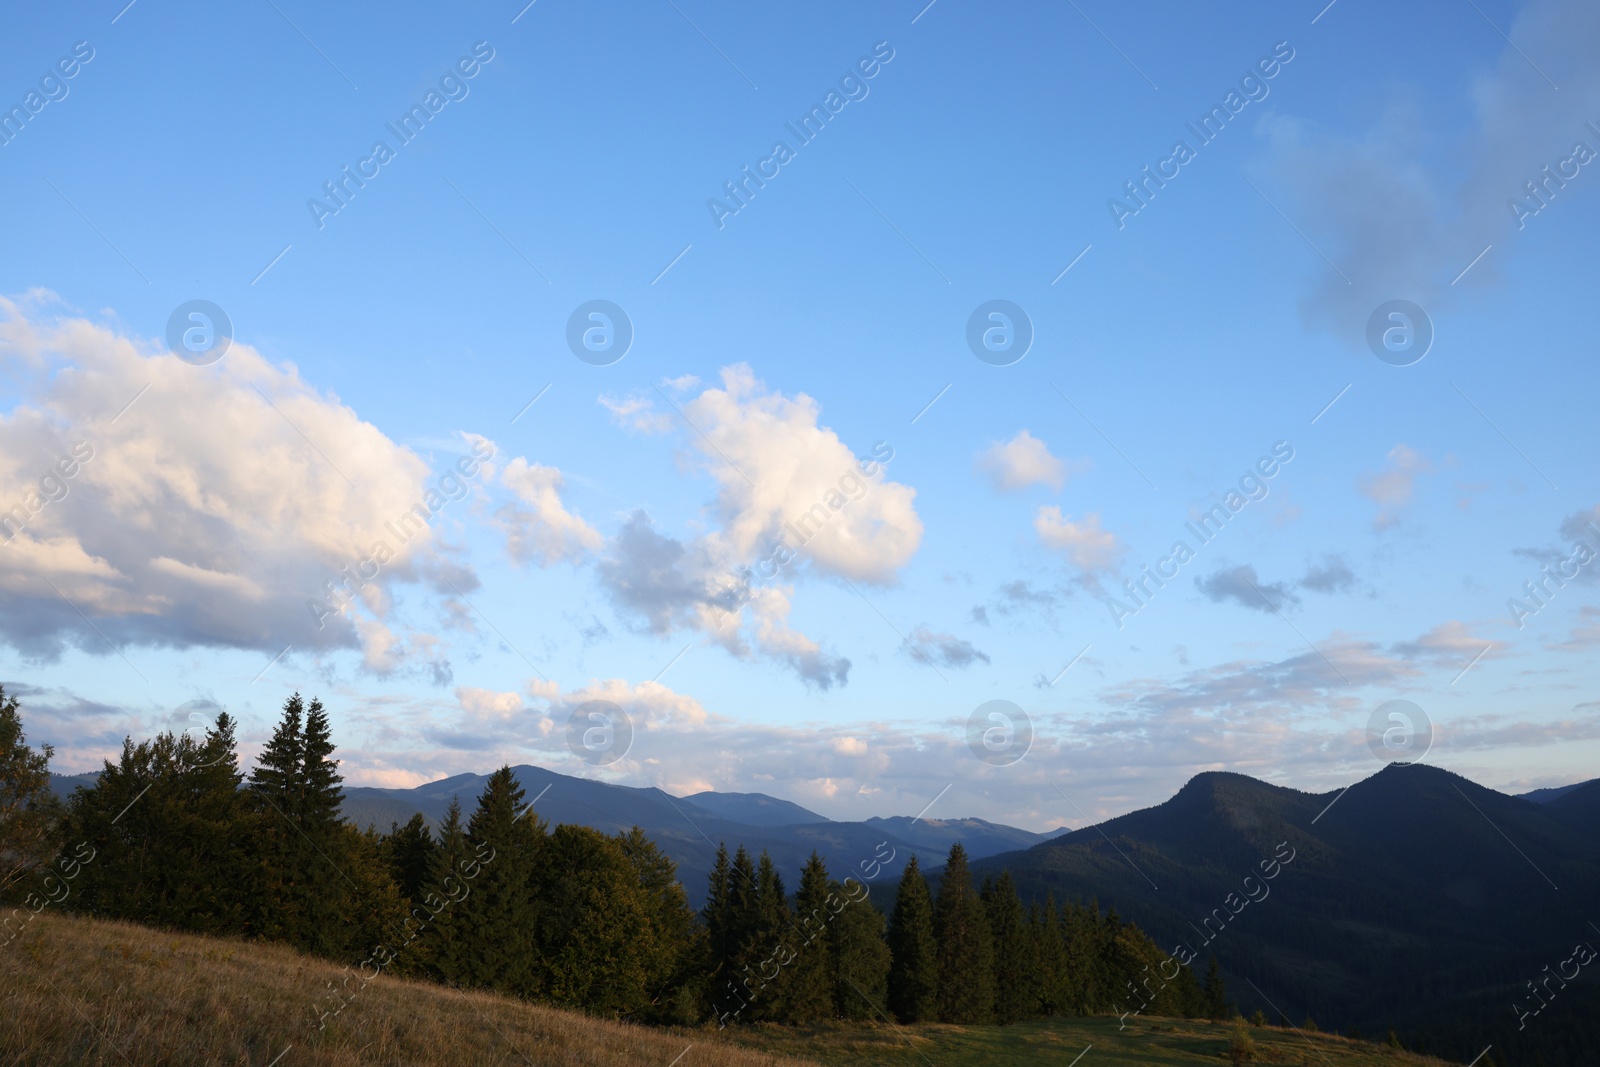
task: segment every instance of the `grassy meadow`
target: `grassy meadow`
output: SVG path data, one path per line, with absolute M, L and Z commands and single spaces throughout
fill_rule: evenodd
M 319 1032 L 315 1005 L 327 1006 L 326 989 L 346 973 L 333 963 L 280 946 L 164 932 L 128 924 L 44 912 L 0 954 L 0 1067 L 59 1065 L 228 1065 L 232 1067 L 345 1067 L 352 1064 L 457 1066 L 533 1064 L 546 1067 L 635 1063 L 652 1067 L 774 1067 L 805 1064 L 901 1067 L 1052 1064 L 1070 1065 L 1085 1049 L 1081 1067 L 1228 1063 L 1229 1025 L 1182 1019 L 1138 1019 L 1119 1032 L 1117 1018 L 1060 1019 L 998 1026 L 836 1024 L 810 1027 L 742 1026 L 723 1031 L 637 1027 L 487 993 L 464 993 L 431 983 L 379 977 L 362 990 Z M 1258 1062 L 1353 1067 L 1440 1064 L 1437 1060 L 1328 1035 L 1252 1027 Z

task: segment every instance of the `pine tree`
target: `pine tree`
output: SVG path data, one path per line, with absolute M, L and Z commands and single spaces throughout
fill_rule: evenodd
M 491 774 L 468 824 L 466 839 L 478 867 L 468 860 L 469 894 L 460 906 L 459 928 L 464 950 L 462 983 L 526 997 L 538 995 L 541 973 L 537 957 L 534 873 L 542 859 L 546 823 L 523 806 L 525 795 L 508 765 Z
M 383 839 L 382 854 L 385 863 L 403 898 L 410 903 L 418 903 L 434 866 L 435 856 L 438 847 L 430 833 L 424 816 L 417 812 L 404 826 L 392 824 L 390 833 Z
M 983 905 L 973 888 L 965 851 L 959 842 L 953 845 L 946 864 L 934 910 L 934 932 L 938 947 L 938 1019 L 946 1023 L 976 1024 L 990 1021 L 994 1007 L 993 944 Z
M 340 820 L 342 793 L 327 716 L 319 700 L 313 698 L 308 708 L 296 692 L 285 703 L 282 717 L 250 778 L 250 793 L 257 806 L 259 857 L 262 893 L 255 906 L 257 930 L 265 936 L 286 941 L 302 949 L 337 958 L 370 948 L 372 894 L 383 892 L 368 876 L 358 880 L 351 868 L 364 860 L 358 843 Z
M 188 812 L 188 859 L 192 864 L 190 878 L 192 884 L 185 928 L 204 933 L 237 934 L 245 921 L 248 894 L 239 881 L 239 872 L 248 867 L 246 806 L 239 790 L 244 780 L 236 752 L 236 721 L 223 710 L 185 766 L 179 787 L 185 795 Z
M 826 868 L 819 854 L 814 850 L 802 871 L 796 895 L 794 933 L 785 946 L 794 951 L 794 959 L 780 979 L 783 994 L 785 1022 L 808 1023 L 831 1017 L 833 1013 L 834 987 L 828 943 L 829 928 L 835 916 L 829 905 L 832 888 Z
M 1040 951 L 1009 872 L 1005 871 L 993 882 L 986 882 L 982 896 L 994 946 L 994 1021 L 1004 1024 L 1020 1021 L 1037 1013 L 1040 999 Z
M 720 977 L 731 971 L 736 950 L 731 882 L 732 870 L 725 843 L 719 843 L 708 881 L 707 903 L 700 913 L 706 930 L 710 961 L 712 989 L 718 989 Z
M 1039 1012 L 1046 1016 L 1059 1016 L 1067 1014 L 1073 1009 L 1067 955 L 1060 913 L 1052 893 L 1047 895 L 1043 909 L 1034 909 L 1031 919 L 1034 937 L 1038 947 L 1039 969 Z
M 937 1014 L 938 977 L 938 945 L 935 939 L 932 900 L 927 883 L 913 854 L 902 874 L 888 930 L 891 965 L 887 982 L 889 1011 L 904 1024 L 932 1020 Z
M 463 937 L 460 920 L 463 902 L 470 896 L 472 879 L 466 878 L 466 870 L 482 873 L 467 839 L 458 798 L 452 795 L 444 820 L 440 824 L 438 841 L 422 896 L 427 912 L 426 921 L 413 910 L 403 941 L 409 942 L 411 957 L 431 976 L 448 984 L 460 984 L 466 980 L 468 947 Z
M 884 915 L 862 894 L 851 895 L 842 884 L 834 883 L 831 891 L 846 902 L 828 927 L 828 945 L 833 993 L 833 1009 L 836 1016 L 855 1021 L 880 1018 L 888 999 L 888 984 L 891 962 Z M 863 888 L 863 883 L 856 883 L 856 888 Z
M 37 869 L 48 863 L 55 850 L 55 831 L 61 808 L 50 786 L 49 763 L 54 751 L 50 745 L 43 745 L 36 751 L 27 745 L 15 697 L 8 697 L 0 685 L 0 901 L 6 900 L 9 892 Z
M 714 978 L 711 994 L 712 1008 L 720 1022 L 743 1018 L 750 1001 L 758 995 L 760 958 L 755 956 L 754 946 L 759 936 L 758 890 L 755 867 L 742 843 L 736 851 L 726 879 L 726 902 L 720 927 L 712 933 L 715 950 L 718 940 L 724 953 L 720 960 L 720 971 Z
M 794 959 L 798 948 L 783 882 L 768 852 L 763 850 L 757 862 L 754 935 L 744 953 L 741 970 L 758 994 L 747 1013 L 753 1021 L 783 1021 L 786 1011 L 783 983 L 785 969 Z
M 1206 1015 L 1213 1020 L 1220 1020 L 1226 1017 L 1231 1007 L 1227 999 L 1225 985 L 1217 957 L 1213 955 L 1209 960 L 1203 988 L 1203 1001 Z

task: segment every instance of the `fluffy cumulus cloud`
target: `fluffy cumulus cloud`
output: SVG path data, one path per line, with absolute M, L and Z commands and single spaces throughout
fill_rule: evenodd
M 601 583 L 621 613 L 642 630 L 665 636 L 681 630 L 700 632 L 738 657 L 762 657 L 785 665 L 809 684 L 825 688 L 846 683 L 850 664 L 788 624 L 795 581 L 807 574 L 878 584 L 891 584 L 919 546 L 923 528 L 914 506 L 915 490 L 887 478 L 894 447 L 882 440 L 858 457 L 821 419 L 817 403 L 803 394 L 792 397 L 769 391 L 744 364 L 723 370 L 720 387 L 708 387 L 681 404 L 689 461 L 716 484 L 709 531 L 684 541 L 656 528 L 648 513 L 635 512 L 605 547 L 597 566 Z M 652 405 L 639 398 L 602 400 L 626 427 L 647 431 L 659 428 Z M 670 383 L 694 389 L 693 380 Z
M 1570 180 L 1584 163 L 1575 158 L 1578 143 L 1600 153 L 1600 140 L 1584 125 L 1600 111 L 1600 68 L 1593 63 L 1592 42 L 1600 38 L 1600 8 L 1587 0 L 1529 0 L 1509 23 L 1509 43 L 1489 69 L 1478 72 L 1469 90 L 1476 120 L 1459 141 L 1441 144 L 1435 132 L 1442 126 L 1401 91 L 1385 116 L 1372 129 L 1341 133 L 1287 117 L 1266 123 L 1271 137 L 1271 165 L 1296 202 L 1296 216 L 1337 269 L 1317 263 L 1319 278 L 1301 308 L 1306 320 L 1361 347 L 1368 318 L 1380 303 L 1400 296 L 1419 302 L 1436 318 L 1462 291 L 1492 284 L 1524 231 L 1548 225 L 1569 207 Z M 1459 274 L 1491 243 L 1495 247 L 1456 284 Z
M 392 669 L 407 642 L 393 630 L 389 585 L 344 577 L 386 541 L 383 579 L 446 589 L 448 579 L 467 589 L 477 580 L 439 548 L 433 523 L 407 520 L 416 506 L 436 513 L 462 485 L 457 474 L 441 492 L 422 457 L 396 444 L 338 399 L 306 382 L 292 365 L 274 364 L 238 341 L 217 364 L 201 368 L 181 361 L 156 344 L 62 310 L 45 294 L 0 303 L 0 353 L 26 400 L 0 416 L 0 485 L 12 486 L 0 552 L 0 625 L 6 639 L 28 654 L 51 657 L 70 642 L 96 652 L 114 645 L 217 646 L 277 652 L 290 642 L 301 648 L 361 647 L 372 668 Z M 320 617 L 307 601 L 327 605 L 330 580 L 344 591 Z
M 265 652 L 358 650 L 363 669 L 383 675 L 407 666 L 442 686 L 452 677 L 444 646 L 427 617 L 402 605 L 409 589 L 445 612 L 479 585 L 474 569 L 441 536 L 467 517 L 496 474 L 494 443 L 476 435 L 458 434 L 436 469 L 286 364 L 274 363 L 237 339 L 218 362 L 202 368 L 177 359 L 160 344 L 65 309 L 48 293 L 0 301 L 0 364 L 23 400 L 0 415 L 0 485 L 12 487 L 0 504 L 0 636 L 30 657 L 53 658 L 70 644 L 102 655 L 130 646 L 238 648 Z M 598 549 L 599 535 L 560 504 L 560 473 L 515 458 L 500 472 L 513 501 L 498 513 L 514 554 L 547 563 Z
M 1378 506 L 1378 512 L 1374 520 L 1374 527 L 1379 530 L 1387 529 L 1398 523 L 1402 514 L 1409 506 L 1414 498 L 1417 479 L 1422 475 L 1432 473 L 1434 467 L 1426 456 L 1401 443 L 1389 451 L 1384 469 L 1363 476 L 1358 487 L 1361 494 Z
M 1038 484 L 1061 490 L 1068 475 L 1067 465 L 1051 453 L 1045 443 L 1024 429 L 1008 441 L 995 443 L 978 457 L 977 469 L 985 475 L 996 489 L 1003 491 L 1014 491 Z
M 1083 571 L 1089 572 L 1110 570 L 1125 552 L 1125 547 L 1115 534 L 1101 528 L 1099 514 L 1090 513 L 1078 522 L 1064 516 L 1059 506 L 1051 505 L 1038 508 L 1033 524 L 1037 535 L 1044 546 L 1062 553 Z
M 509 462 L 500 473 L 500 481 L 516 497 L 496 511 L 496 520 L 506 534 L 507 548 L 513 559 L 547 565 L 566 560 L 578 560 L 600 549 L 603 540 L 599 532 L 564 506 L 560 493 L 564 483 L 561 472 L 555 468 L 529 463 L 520 456 Z

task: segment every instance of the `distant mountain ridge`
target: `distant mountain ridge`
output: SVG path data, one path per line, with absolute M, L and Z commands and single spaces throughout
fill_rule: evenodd
M 536 812 L 551 824 L 580 824 L 611 833 L 639 826 L 678 864 L 678 875 L 695 907 L 702 905 L 717 846 L 725 842 L 730 852 L 742 844 L 754 853 L 769 851 L 790 889 L 797 885 L 799 872 L 813 849 L 822 854 L 835 878 L 851 875 L 880 883 L 897 878 L 910 856 L 917 853 L 926 867 L 939 862 L 958 839 L 974 858 L 1031 846 L 1066 830 L 1043 834 L 978 819 L 873 818 L 863 822 L 834 821 L 795 803 L 759 793 L 702 792 L 678 798 L 657 788 L 621 786 L 572 776 L 527 764 L 512 768 Z M 358 825 L 386 830 L 420 812 L 434 826 L 444 817 L 451 798 L 456 796 L 468 815 L 488 776 L 464 773 L 408 789 L 346 786 L 342 813 Z M 68 776 L 52 775 L 54 790 L 65 798 L 77 785 L 92 785 L 97 772 Z
M 537 813 L 551 824 L 578 824 L 613 833 L 638 825 L 678 864 L 678 875 L 695 907 L 702 905 L 717 846 L 725 842 L 730 852 L 742 844 L 754 854 L 767 849 L 791 890 L 812 849 L 822 854 L 835 878 L 853 874 L 861 880 L 891 885 L 913 853 L 927 865 L 938 862 L 957 839 L 977 858 L 1032 845 L 1052 836 L 976 819 L 935 820 L 898 817 L 860 822 L 834 821 L 791 802 L 763 794 L 703 792 L 679 798 L 654 787 L 621 786 L 573 776 L 526 764 L 512 768 Z M 350 786 L 344 789 L 343 814 L 357 824 L 385 830 L 420 813 L 436 826 L 455 796 L 468 814 L 488 777 L 468 772 L 408 789 Z M 65 795 L 77 784 L 91 784 L 95 774 L 52 778 L 57 791 Z
M 1426 1035 L 1432 1052 L 1469 1060 L 1487 1044 L 1516 1053 L 1510 1062 L 1591 1063 L 1571 1050 L 1600 1048 L 1600 981 L 1574 982 L 1524 1034 L 1510 1005 L 1538 1008 L 1527 986 L 1572 954 L 1574 942 L 1600 943 L 1600 835 L 1600 780 L 1581 784 L 1544 803 L 1507 795 L 1430 766 L 1390 766 L 1345 790 L 1315 795 L 1228 773 L 1199 774 L 1168 801 L 1016 852 L 991 855 L 971 865 L 977 878 L 1009 869 L 1024 897 L 1095 898 L 1141 924 L 1163 947 L 1182 945 L 1222 961 L 1230 993 L 1241 1007 L 1382 1035 L 1392 1025 L 1403 1034 Z M 1267 880 L 1262 866 L 1282 849 L 1293 856 Z

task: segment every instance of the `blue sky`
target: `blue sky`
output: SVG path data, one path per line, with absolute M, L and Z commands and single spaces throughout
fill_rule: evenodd
M 1372 773 L 1367 720 L 1386 699 L 1413 700 L 1438 728 L 1429 760 L 1502 788 L 1586 779 L 1600 756 L 1594 570 L 1586 565 L 1518 627 L 1509 601 L 1585 539 L 1597 549 L 1588 247 L 1600 181 L 1573 146 L 1599 150 L 1600 72 L 1583 49 L 1598 23 L 1576 0 L 1382 7 L 1364 0 L 1133 11 L 1113 5 L 831 4 L 788 13 L 664 0 L 619 12 L 557 1 L 326 11 L 283 0 L 214 7 L 141 1 L 26 11 L 0 46 L 0 102 L 24 108 L 0 150 L 7 242 L 0 264 L 0 486 L 28 520 L 0 552 L 0 675 L 62 771 L 83 770 L 202 699 L 230 709 L 251 752 L 296 687 L 329 702 L 351 783 L 408 785 L 509 760 L 663 788 L 765 790 L 838 818 L 935 810 L 1045 828 L 1161 801 L 1198 770 L 1230 769 L 1321 791 Z M 305 603 L 474 448 L 492 456 L 354 600 L 318 617 Z M 1294 457 L 1120 629 L 1112 600 L 1276 446 Z M 594 768 L 566 748 L 567 719 L 586 699 L 612 700 L 635 726 L 627 756 Z M 993 698 L 1024 708 L 1038 736 L 1020 762 L 982 762 L 967 746 L 968 717 Z M 1436 335 L 1424 359 L 1394 367 L 1367 347 L 1367 318 L 1391 299 L 1422 306 Z M 994 367 L 967 347 L 968 316 L 991 299 L 1019 305 L 1035 333 L 1024 359 Z M 174 309 L 200 298 L 226 310 L 234 345 L 204 367 L 174 358 L 165 339 Z M 623 359 L 597 367 L 567 347 L 568 316 L 591 299 L 622 307 L 635 335 Z M 821 502 L 829 523 L 774 580 L 742 593 L 731 575 L 767 556 L 784 526 Z M 781 142 L 793 153 L 734 215 L 707 204 Z M 324 188 L 383 140 L 392 154 L 334 214 Z M 1182 141 L 1194 154 L 1142 205 L 1123 191 Z M 26 494 L 79 441 L 94 451 L 36 510 Z M 826 492 L 858 462 L 893 453 L 853 499 L 829 511 Z M 433 91 L 436 111 L 408 143 L 388 128 Z M 787 128 L 816 105 L 838 110 L 807 144 Z M 1532 201 L 1523 184 L 1566 162 L 1568 177 Z M 1188 129 L 1216 106 L 1229 120 L 1208 144 Z

